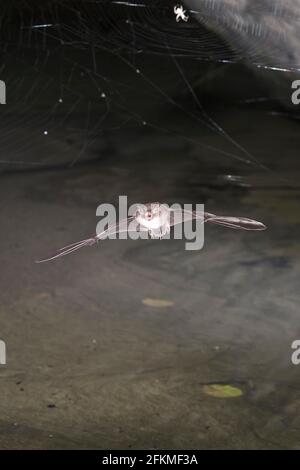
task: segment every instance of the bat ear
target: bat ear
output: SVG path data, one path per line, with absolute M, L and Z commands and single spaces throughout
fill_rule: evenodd
M 144 211 L 145 206 L 143 204 L 137 203 L 132 206 L 131 205 L 131 210 L 129 211 L 129 215 L 131 215 L 135 216 L 143 213 Z

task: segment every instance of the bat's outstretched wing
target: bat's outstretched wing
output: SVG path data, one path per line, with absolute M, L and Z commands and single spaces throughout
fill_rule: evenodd
M 261 231 L 267 228 L 262 222 L 256 221 L 248 218 L 240 217 L 223 216 L 219 216 L 205 212 L 199 211 L 192 211 L 181 209 L 171 210 L 170 219 L 170 226 L 175 225 L 187 221 L 195 219 L 200 220 L 204 223 L 211 223 L 224 226 L 229 228 L 252 231 Z
M 251 219 L 242 217 L 220 216 L 205 213 L 206 219 L 205 217 L 205 222 L 211 223 L 224 226 L 230 228 L 243 230 L 254 231 L 262 231 L 267 229 L 266 225 L 261 222 Z
M 174 226 L 194 219 L 201 220 L 205 222 L 204 218 L 205 214 L 204 212 L 198 212 L 186 210 L 178 208 L 179 209 L 170 209 L 170 213 L 169 220 L 170 226 Z
M 53 260 L 72 253 L 85 246 L 91 246 L 103 239 L 115 234 L 132 231 L 137 232 L 138 230 L 143 231 L 148 231 L 148 229 L 139 225 L 135 220 L 133 216 L 119 222 L 118 224 L 113 225 L 99 234 L 87 239 L 83 240 L 67 245 L 60 249 L 53 255 L 44 259 L 38 260 L 35 262 L 40 263 Z

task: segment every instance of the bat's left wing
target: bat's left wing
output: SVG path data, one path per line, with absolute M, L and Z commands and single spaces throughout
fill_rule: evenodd
M 170 211 L 170 225 L 176 225 L 176 224 L 195 219 L 202 221 L 204 223 L 211 223 L 224 226 L 229 228 L 252 231 L 261 231 L 267 228 L 263 223 L 255 220 L 243 217 L 220 216 L 213 214 L 205 212 L 199 211 L 192 211 L 181 209 L 176 209 Z

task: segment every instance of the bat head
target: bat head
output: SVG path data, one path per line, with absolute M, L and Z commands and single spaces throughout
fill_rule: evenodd
M 156 203 L 138 204 L 137 206 L 136 213 L 135 215 L 141 219 L 145 220 L 146 221 L 150 221 L 160 216 L 161 208 L 161 204 L 157 202 Z
M 154 229 L 159 228 L 167 224 L 169 219 L 168 220 L 169 214 L 169 208 L 165 205 L 157 202 L 153 202 L 155 203 L 138 204 L 136 209 L 135 216 L 137 222 L 149 229 Z

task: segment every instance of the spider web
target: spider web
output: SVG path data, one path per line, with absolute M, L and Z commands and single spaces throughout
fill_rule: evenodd
M 0 78 L 5 81 L 7 88 L 7 104 L 1 107 L 1 124 L 0 137 L 1 149 L 0 162 L 2 170 L 37 169 L 59 166 L 72 166 L 87 160 L 98 159 L 108 151 L 108 140 L 118 138 L 118 133 L 128 128 L 144 126 L 158 133 L 170 135 L 195 144 L 210 154 L 266 169 L 265 165 L 240 144 L 211 115 L 204 107 L 193 84 L 207 71 L 201 65 L 238 63 L 246 56 L 258 67 L 279 67 L 278 63 L 270 64 L 270 57 L 264 62 L 265 54 L 259 55 L 256 50 L 264 51 L 263 47 L 252 49 L 246 46 L 239 50 L 231 44 L 238 44 L 237 32 L 243 29 L 231 10 L 227 14 L 220 2 L 206 1 L 186 1 L 185 6 L 190 17 L 188 22 L 175 22 L 174 3 L 169 1 L 110 1 L 102 0 L 36 2 L 38 1 L 7 2 L 1 14 L 1 43 L 3 62 Z M 217 144 L 211 145 L 201 138 L 200 130 L 215 133 Z M 170 125 L 168 113 L 176 113 L 176 120 Z M 226 31 L 221 39 L 213 30 Z M 285 64 L 284 70 L 294 68 Z M 228 23 L 236 26 L 228 30 Z M 257 29 L 253 29 L 252 34 L 258 34 Z

